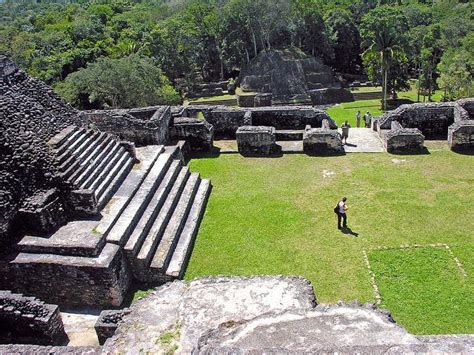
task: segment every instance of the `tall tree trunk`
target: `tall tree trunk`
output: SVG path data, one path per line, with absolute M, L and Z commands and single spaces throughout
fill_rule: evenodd
M 255 33 L 252 30 L 252 41 L 254 49 L 254 56 L 256 57 L 258 54 L 257 49 L 257 45 Z
M 383 91 L 383 109 L 386 110 L 387 110 L 387 95 L 388 77 L 388 68 L 384 66 L 383 72 L 383 83 L 384 86 Z
M 420 94 L 421 84 L 420 80 L 421 76 L 421 68 L 418 68 L 418 77 L 417 94 L 417 102 L 420 102 Z

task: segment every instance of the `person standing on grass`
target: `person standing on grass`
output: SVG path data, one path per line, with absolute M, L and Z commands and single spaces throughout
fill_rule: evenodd
M 347 144 L 347 137 L 348 139 L 350 125 L 349 125 L 348 121 L 345 121 L 343 125 L 341 125 L 342 137 L 343 143 L 346 144 Z
M 357 111 L 356 116 L 356 127 L 359 128 L 360 126 L 361 116 L 361 112 L 359 111 Z
M 343 197 L 337 204 L 335 211 L 337 211 L 338 221 L 338 229 L 347 228 L 347 218 L 346 211 L 347 211 L 349 207 L 345 203 L 347 199 L 346 197 Z M 341 219 L 342 221 L 342 228 L 341 225 Z

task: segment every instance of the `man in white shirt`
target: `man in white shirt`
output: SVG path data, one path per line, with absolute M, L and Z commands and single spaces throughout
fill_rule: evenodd
M 343 197 L 341 201 L 338 202 L 337 206 L 338 214 L 337 212 L 338 218 L 338 229 L 347 228 L 347 217 L 346 212 L 348 208 L 348 207 L 345 202 L 347 201 L 346 197 Z M 343 223 L 341 228 L 341 219 Z

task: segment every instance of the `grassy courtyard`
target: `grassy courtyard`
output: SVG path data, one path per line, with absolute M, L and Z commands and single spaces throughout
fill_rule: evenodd
M 223 154 L 216 158 L 193 159 L 190 163 L 191 169 L 212 180 L 214 186 L 186 275 L 186 279 L 213 274 L 237 275 L 278 274 L 302 275 L 313 283 L 319 302 L 325 303 L 356 300 L 374 303 L 375 296 L 370 272 L 364 257 L 365 252 L 381 295 L 382 306 L 389 308 L 397 320 L 411 331 L 422 334 L 451 333 L 474 333 L 474 219 L 471 214 L 474 203 L 474 156 L 456 154 L 444 149 L 432 150 L 430 155 L 396 156 L 383 153 L 369 154 L 351 154 L 339 157 L 309 157 L 305 155 L 285 155 L 279 158 L 244 158 L 237 154 Z M 333 207 L 341 196 L 347 196 L 350 208 L 348 218 L 353 234 L 345 234 L 337 230 Z

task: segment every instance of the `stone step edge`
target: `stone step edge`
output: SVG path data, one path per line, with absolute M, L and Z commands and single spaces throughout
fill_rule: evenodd
M 165 176 L 151 199 L 151 201 L 143 213 L 131 234 L 124 248 L 126 256 L 130 259 L 136 256 L 152 226 L 153 223 L 164 204 L 168 195 L 171 190 L 178 175 L 181 169 L 180 162 L 179 160 L 173 160 Z
M 121 245 L 125 245 L 131 232 L 140 219 L 143 212 L 147 207 L 156 190 L 165 176 L 168 169 L 172 161 L 171 155 L 164 153 L 159 156 L 143 181 L 141 182 L 140 187 L 135 194 L 107 234 L 107 242 L 115 243 Z
M 174 183 L 172 188 L 166 197 L 166 201 L 161 208 L 144 239 L 141 246 L 138 251 L 130 260 L 135 277 L 141 279 L 141 273 L 144 272 L 146 273 L 159 243 L 173 213 L 190 176 L 190 172 L 188 166 L 183 166 Z
M 191 209 L 193 201 L 198 189 L 200 181 L 200 177 L 199 173 L 192 173 L 189 178 L 185 188 L 178 202 L 159 243 L 150 264 L 149 268 L 154 271 L 161 273 L 165 273 L 168 265 L 173 253 L 180 234 L 184 226 L 184 224 Z
M 186 221 L 166 271 L 166 275 L 176 278 L 182 278 L 186 269 L 193 250 L 195 241 L 203 218 L 206 210 L 207 204 L 212 188 L 210 181 L 206 179 L 202 179 Z M 189 235 L 184 235 L 188 225 L 190 229 L 187 233 Z

